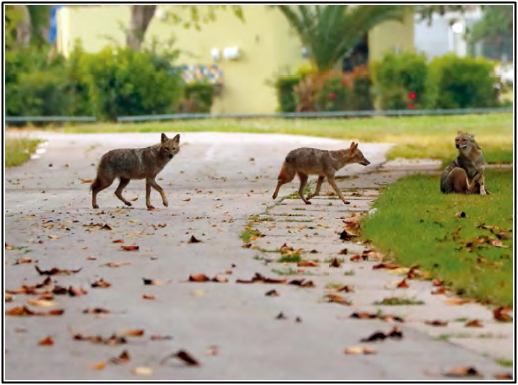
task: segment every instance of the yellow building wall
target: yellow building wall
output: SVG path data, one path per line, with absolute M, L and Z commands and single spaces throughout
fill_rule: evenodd
M 157 14 L 153 19 L 146 33 L 145 44 L 155 39 L 163 43 L 175 37 L 174 47 L 182 52 L 177 64 L 209 64 L 216 63 L 223 71 L 224 84 L 222 94 L 215 98 L 211 113 L 271 113 L 276 111 L 278 104 L 273 82 L 276 75 L 294 73 L 301 65 L 309 63 L 301 56 L 301 45 L 296 35 L 291 31 L 285 18 L 279 11 L 260 4 L 241 5 L 245 22 L 237 18 L 231 10 L 218 10 L 216 21 L 201 25 L 200 32 L 193 28 L 188 29 L 160 19 L 160 12 L 175 12 L 186 20 L 190 20 L 189 11 L 177 5 L 159 5 Z M 130 7 L 124 5 L 92 6 L 66 6 L 61 9 L 58 18 L 58 49 L 66 55 L 70 52 L 76 39 L 80 39 L 86 52 L 97 52 L 111 42 L 124 46 L 125 42 L 124 28 L 129 26 L 130 14 Z M 396 22 L 385 23 L 375 28 L 369 35 L 369 53 L 371 61 L 379 59 L 383 53 L 396 47 L 408 49 L 413 47 L 413 13 L 409 11 L 404 24 Z M 211 56 L 211 50 L 218 47 L 221 56 L 225 47 L 238 47 L 242 53 L 238 60 L 227 60 L 222 58 L 215 63 Z M 207 6 L 199 5 L 200 13 Z
M 393 21 L 383 23 L 373 28 L 370 32 L 368 37 L 369 51 L 369 61 L 371 62 L 380 60 L 385 53 L 389 52 L 411 50 L 414 48 L 414 11 L 413 6 L 407 6 L 403 22 Z

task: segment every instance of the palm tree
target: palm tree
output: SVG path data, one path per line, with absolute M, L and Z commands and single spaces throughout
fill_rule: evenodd
M 391 20 L 402 21 L 405 10 L 404 6 L 396 5 L 300 5 L 296 6 L 284 5 L 274 5 L 273 7 L 279 9 L 286 18 L 299 37 L 302 43 L 307 49 L 313 68 L 320 73 L 330 70 L 342 59 L 348 57 L 356 46 L 370 29 L 383 22 Z

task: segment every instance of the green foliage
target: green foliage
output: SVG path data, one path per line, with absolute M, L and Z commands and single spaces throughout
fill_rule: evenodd
M 434 84 L 437 88 L 436 93 L 436 102 L 435 104 L 437 108 L 464 108 L 493 107 L 497 105 L 497 93 L 493 86 L 495 79 L 492 78 L 493 72 L 493 63 L 483 58 L 458 57 L 452 54 L 436 58 L 430 63 L 430 84 Z
M 155 52 L 146 50 L 136 52 L 130 49 L 107 47 L 98 53 L 89 57 L 89 71 L 91 82 L 90 92 L 96 116 L 103 119 L 114 120 L 117 116 L 132 115 L 162 114 L 172 112 L 181 95 L 181 79 L 179 75 L 172 67 L 168 69 L 161 60 L 157 60 L 158 56 Z
M 337 76 L 326 81 L 318 94 L 318 106 L 321 111 L 338 111 L 351 110 L 353 102 L 352 99 L 352 92 L 349 86 L 344 83 L 341 76 Z
M 432 277 L 440 278 L 458 293 L 497 305 L 513 305 L 513 239 L 502 239 L 503 247 L 496 247 L 488 243 L 474 243 L 469 250 L 467 243 L 484 236 L 497 240 L 495 235 L 504 230 L 509 236 L 513 228 L 513 169 L 486 169 L 486 185 L 492 195 L 483 196 L 477 195 L 443 194 L 439 192 L 439 176 L 417 175 L 403 179 L 391 185 L 389 189 L 384 190 L 374 205 L 378 210 L 376 214 L 365 219 L 362 223 L 363 237 L 370 239 L 383 250 L 392 254 L 397 262 L 407 266 L 420 265 L 422 270 L 431 272 Z M 483 222 L 487 225 L 498 226 L 500 230 L 493 232 L 479 227 Z M 455 213 L 463 211 L 467 214 L 466 218 L 456 218 Z M 452 234 L 457 229 L 457 235 Z
M 209 83 L 196 83 L 185 85 L 184 93 L 186 101 L 188 101 L 190 106 L 189 112 L 204 113 L 210 113 L 213 102 L 214 90 L 214 85 Z
M 38 144 L 42 141 L 38 139 L 32 139 L 24 137 L 5 137 L 5 167 L 11 167 L 18 166 L 24 163 L 30 159 L 30 154 L 34 152 Z
M 277 9 L 285 16 L 292 28 L 299 37 L 302 45 L 308 48 L 309 56 L 313 67 L 319 72 L 324 72 L 333 69 L 338 62 L 351 54 L 353 49 L 367 32 L 380 23 L 390 20 L 402 20 L 405 12 L 405 6 L 397 5 L 297 5 L 275 5 L 271 6 Z
M 506 37 L 512 37 L 513 27 L 513 5 L 486 5 L 482 19 L 476 22 L 469 31 L 469 40 L 474 43 L 483 40 L 490 40 L 494 41 Z
M 294 112 L 297 107 L 297 103 L 295 99 L 294 92 L 293 88 L 299 83 L 303 76 L 295 75 L 293 76 L 283 76 L 278 78 L 275 83 L 275 87 L 277 92 L 277 96 L 279 104 L 279 110 L 282 112 Z
M 390 52 L 385 55 L 380 62 L 374 63 L 372 66 L 375 82 L 375 93 L 380 104 L 380 108 L 384 110 L 401 109 L 409 109 L 409 103 L 413 103 L 413 109 L 432 108 L 432 102 L 429 87 L 427 83 L 428 69 L 426 55 L 410 52 L 394 53 Z M 415 94 L 415 99 L 410 98 L 411 93 Z

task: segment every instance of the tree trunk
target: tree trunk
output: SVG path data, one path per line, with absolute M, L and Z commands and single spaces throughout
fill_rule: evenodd
M 29 10 L 26 5 L 14 5 L 20 13 L 22 17 L 20 21 L 18 21 L 17 28 L 17 42 L 22 46 L 27 46 L 30 44 L 31 32 L 31 19 Z
M 126 39 L 127 46 L 137 51 L 140 50 L 142 43 L 144 39 L 145 33 L 156 11 L 157 5 L 131 5 L 131 16 L 130 27 L 127 33 L 127 41 Z

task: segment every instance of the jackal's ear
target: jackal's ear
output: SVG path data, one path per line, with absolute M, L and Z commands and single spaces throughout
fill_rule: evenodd
M 357 148 L 358 144 L 353 142 L 352 141 L 350 148 L 351 150 L 355 150 Z
M 167 141 L 168 139 L 168 138 L 163 132 L 161 135 L 161 143 L 163 143 Z
M 172 140 L 177 143 L 179 143 L 180 139 L 180 134 L 177 134 Z
M 463 133 L 461 130 L 458 130 L 457 133 L 459 135 Z

